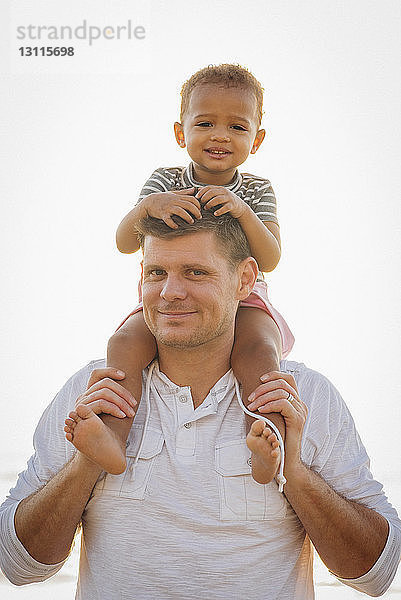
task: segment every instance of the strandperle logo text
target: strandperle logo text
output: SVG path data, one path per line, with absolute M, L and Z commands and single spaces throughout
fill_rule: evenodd
M 140 25 L 134 25 L 130 19 L 123 25 L 108 25 L 101 27 L 89 24 L 85 18 L 81 24 L 76 26 L 64 25 L 59 26 L 49 25 L 31 25 L 19 26 L 16 28 L 18 40 L 86 40 L 90 46 L 97 40 L 101 39 L 110 40 L 143 40 L 146 36 L 146 31 L 144 26 Z

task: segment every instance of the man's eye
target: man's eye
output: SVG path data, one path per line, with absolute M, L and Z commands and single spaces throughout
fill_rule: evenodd
M 198 276 L 205 275 L 205 272 L 201 270 L 195 269 L 191 270 L 192 274 Z
M 164 274 L 164 270 L 160 269 L 154 269 L 148 272 L 148 276 L 162 276 Z
M 210 127 L 213 125 L 209 122 L 200 122 L 202 123 L 197 123 L 196 126 L 199 127 Z

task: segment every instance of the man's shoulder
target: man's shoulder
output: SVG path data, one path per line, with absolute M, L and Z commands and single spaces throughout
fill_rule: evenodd
M 323 375 L 318 372 L 313 370 L 308 367 L 303 363 L 297 361 L 284 359 L 280 361 L 280 371 L 293 375 L 297 382 L 300 378 L 309 375 L 313 379 L 317 380 L 322 378 L 325 379 Z
M 284 359 L 280 361 L 280 367 L 281 371 L 288 373 L 293 374 L 295 378 L 300 377 L 306 377 L 312 381 L 319 382 L 324 382 L 332 385 L 328 378 L 320 372 L 313 369 L 309 367 L 304 363 L 292 360 Z
M 75 379 L 85 379 L 96 369 L 104 368 L 106 365 L 106 358 L 101 358 L 99 359 L 95 359 L 91 361 L 84 366 L 76 372 L 71 376 L 67 383 Z
M 294 377 L 302 400 L 310 407 L 316 408 L 325 406 L 327 408 L 331 405 L 346 405 L 334 384 L 325 376 L 321 373 L 308 367 L 303 363 L 290 360 L 282 360 L 280 364 L 281 371 L 289 373 Z
M 72 397 L 75 403 L 76 397 L 85 391 L 91 373 L 96 369 L 104 368 L 106 365 L 106 360 L 104 359 L 96 359 L 91 361 L 73 374 L 65 383 L 56 396 L 52 404 L 70 402 Z
M 100 368 L 104 368 L 106 365 L 106 360 L 105 358 L 101 358 L 99 359 L 95 359 L 91 361 L 80 370 L 88 370 L 91 372 L 96 369 Z

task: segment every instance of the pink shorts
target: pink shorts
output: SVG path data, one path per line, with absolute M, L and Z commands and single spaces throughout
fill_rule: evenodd
M 288 325 L 282 316 L 273 306 L 268 299 L 267 284 L 262 281 L 257 281 L 252 292 L 245 300 L 240 302 L 240 307 L 245 307 L 258 308 L 269 314 L 276 324 L 280 332 L 282 343 L 282 355 L 285 359 L 293 347 L 295 339 Z M 136 307 L 122 322 L 117 329 L 119 329 L 128 319 L 131 316 L 142 310 L 142 294 L 141 285 L 139 282 L 138 287 L 138 293 L 140 301 Z

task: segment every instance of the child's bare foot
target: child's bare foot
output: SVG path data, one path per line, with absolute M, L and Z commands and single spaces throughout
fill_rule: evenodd
M 254 480 L 259 483 L 264 484 L 271 482 L 276 474 L 279 467 L 281 454 L 278 441 L 274 432 L 261 420 L 255 420 L 252 425 L 246 439 L 248 448 L 252 451 L 252 475 Z
M 104 470 L 112 474 L 118 474 L 123 473 L 126 467 L 125 446 L 112 431 L 94 412 L 88 405 L 81 404 L 77 406 L 76 411 L 69 412 L 69 418 L 65 419 L 66 426 L 63 428 L 66 433 L 66 439 L 71 443 L 88 458 L 97 464 Z

